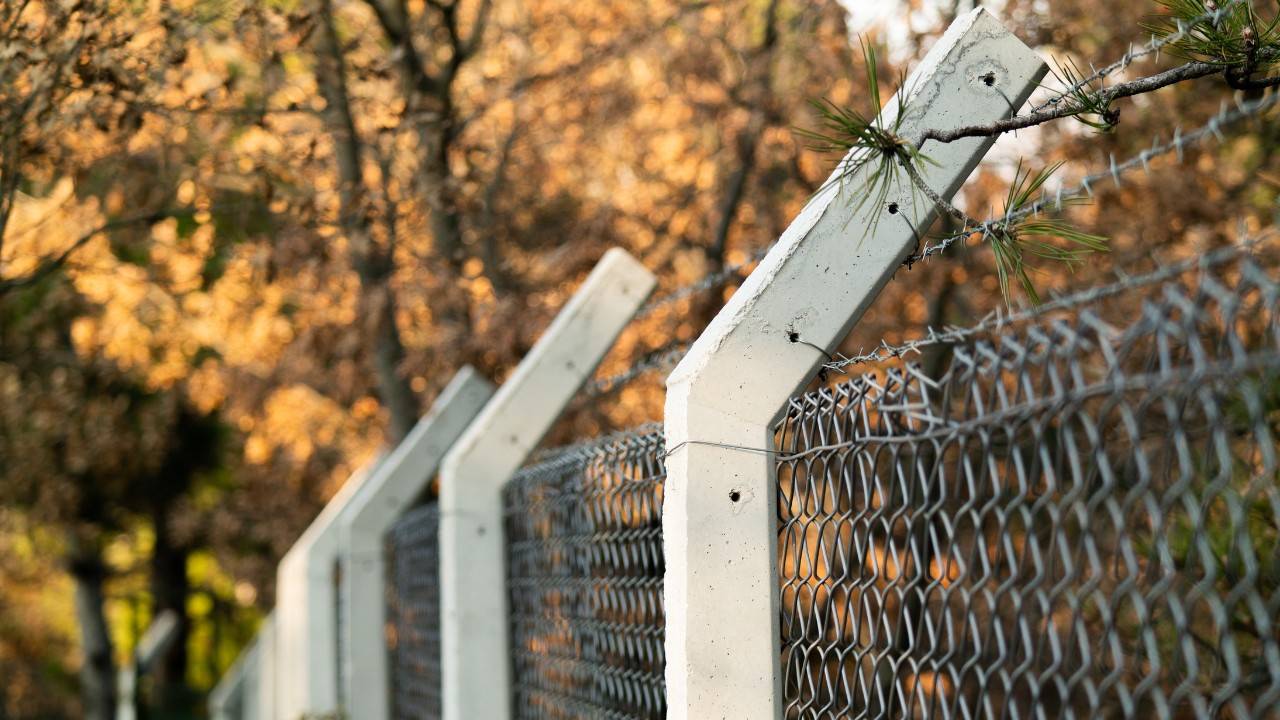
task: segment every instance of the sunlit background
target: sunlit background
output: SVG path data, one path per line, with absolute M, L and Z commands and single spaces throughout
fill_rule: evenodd
M 276 562 L 325 501 L 353 471 L 403 434 L 459 366 L 469 362 L 495 381 L 504 379 L 606 248 L 623 246 L 659 275 L 661 294 L 747 260 L 777 237 L 829 173 L 836 158 L 810 150 L 794 130 L 815 125 L 812 100 L 869 109 L 859 38 L 880 48 L 883 99 L 971 0 L 755 0 L 626 2 L 610 0 L 266 0 L 2 0 L 0 27 L 0 718 L 80 718 L 81 672 L 128 658 L 151 619 L 165 608 L 184 618 L 181 640 L 144 688 L 157 717 L 202 717 L 204 697 L 272 605 Z M 1035 276 L 1042 294 L 1191 255 L 1273 222 L 1280 179 L 1275 123 L 1241 127 L 1223 142 L 1189 150 L 1182 165 L 1167 157 L 1121 187 L 1098 188 L 1097 201 L 1068 211 L 1077 227 L 1109 237 L 1111 250 L 1072 269 L 1050 263 Z M 1037 170 L 1064 159 L 1050 189 L 1204 121 L 1235 96 L 1219 80 L 1175 87 L 1123 103 L 1120 128 L 1108 134 L 1069 120 L 1003 137 L 956 201 L 973 216 L 996 215 L 1018 162 Z M 988 250 L 976 238 L 966 247 L 900 272 L 844 349 L 909 338 L 925 327 L 970 322 L 1004 305 Z M 1142 23 L 1161 8 L 1155 1 L 1010 0 L 986 3 L 1020 38 L 1056 63 L 1107 64 L 1150 36 Z M 634 323 L 600 369 L 602 377 L 696 337 L 743 276 L 744 271 Z M 559 443 L 661 418 L 663 372 L 652 372 L 591 402 L 576 402 L 546 442 Z M 1172 59 L 1146 59 L 1125 72 L 1146 73 Z

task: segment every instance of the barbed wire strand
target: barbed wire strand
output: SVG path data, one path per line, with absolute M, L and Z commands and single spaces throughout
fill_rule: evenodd
M 949 326 L 939 330 L 931 327 L 927 328 L 923 337 L 895 344 L 884 341 L 873 350 L 849 356 L 838 355 L 837 359 L 823 365 L 823 369 L 844 374 L 849 367 L 862 364 L 883 362 L 913 354 L 919 354 L 927 347 L 961 342 L 977 336 L 986 334 L 1060 310 L 1076 308 L 1137 289 L 1165 281 L 1195 270 L 1204 271 L 1253 253 L 1267 240 L 1277 237 L 1276 228 L 1271 228 L 1251 236 L 1242 232 L 1237 244 L 1214 250 L 1199 256 L 1167 265 L 1147 273 L 1130 276 L 1117 269 L 1118 281 L 1053 298 L 1038 306 L 1007 314 L 998 307 L 973 325 L 963 327 Z
M 985 241 L 998 228 L 1043 212 L 1050 207 L 1060 210 L 1070 201 L 1093 197 L 1094 186 L 1109 179 L 1118 187 L 1122 187 L 1124 176 L 1140 167 L 1149 175 L 1151 160 L 1173 153 L 1177 154 L 1179 163 L 1183 162 L 1185 149 L 1211 136 L 1224 141 L 1221 128 L 1261 113 L 1280 101 L 1280 93 L 1275 93 L 1255 101 L 1237 103 L 1234 109 L 1226 105 L 1205 124 L 1187 134 L 1176 127 L 1173 139 L 1163 144 L 1155 137 L 1152 147 L 1122 162 L 1117 162 L 1113 153 L 1106 170 L 1087 175 L 1071 190 L 1061 187 L 1051 197 L 1047 195 L 1029 205 L 925 245 L 902 263 L 907 266 L 944 252 L 957 242 L 981 232 Z M 659 310 L 722 284 L 764 258 L 773 247 L 772 243 L 755 251 L 746 259 L 705 276 L 696 282 L 676 289 L 646 304 L 636 315 L 636 321 L 645 318 Z M 672 369 L 688 349 L 688 342 L 652 352 L 623 372 L 591 382 L 584 390 L 585 396 L 594 397 L 606 393 L 649 372 Z M 1132 50 L 1122 58 L 1080 82 L 1085 84 L 1114 72 L 1186 35 L 1201 22 L 1219 20 L 1224 12 L 1246 0 L 1234 0 L 1221 8 L 1188 21 L 1179 21 L 1179 32 L 1151 43 L 1141 50 Z M 855 363 L 856 357 L 829 363 L 826 367 L 833 372 Z
M 1050 97 L 1031 109 L 1030 114 L 1035 114 L 1059 103 L 1074 93 L 1087 87 L 1096 81 L 1104 79 L 1115 73 L 1125 69 L 1139 59 L 1154 54 L 1158 56 L 1162 49 L 1185 38 L 1194 30 L 1205 22 L 1218 23 L 1226 13 L 1238 5 L 1251 5 L 1247 0 L 1231 0 L 1219 8 L 1187 20 L 1175 18 L 1177 30 L 1171 34 L 1159 37 L 1155 36 L 1140 49 L 1136 49 L 1131 45 L 1129 50 L 1123 57 L 1100 69 L 1095 69 L 1090 75 L 1080 79 L 1068 87 L 1056 92 Z
M 635 319 L 640 320 L 667 306 L 672 305 L 682 300 L 713 288 L 734 277 L 744 269 L 758 262 L 764 258 L 772 247 L 771 245 L 755 250 L 746 260 L 726 266 L 720 270 L 706 275 L 694 283 L 674 289 L 670 292 L 651 301 L 638 312 Z
M 1165 144 L 1153 143 L 1153 147 L 1122 163 L 1117 163 L 1113 155 L 1107 170 L 1085 177 L 1073 192 L 1058 191 L 1052 203 L 1042 200 L 1019 211 L 995 218 L 942 239 L 939 243 L 925 246 L 922 251 L 909 257 L 904 264 L 910 264 L 924 258 L 944 251 L 957 241 L 968 237 L 977 232 L 987 232 L 995 226 L 1037 214 L 1050 205 L 1060 208 L 1072 199 L 1092 196 L 1092 185 L 1110 178 L 1120 185 L 1118 177 L 1140 166 L 1149 172 L 1149 162 L 1157 157 L 1176 151 L 1180 158 L 1187 145 L 1195 144 L 1211 134 L 1221 138 L 1220 127 L 1261 112 L 1276 103 L 1277 97 L 1273 95 L 1254 102 L 1238 104 L 1235 110 L 1224 109 L 1204 126 L 1188 134 L 1182 134 L 1179 127 L 1173 140 Z M 771 244 L 755 251 L 744 261 L 730 265 L 691 284 L 677 288 L 647 304 L 636 316 L 637 320 L 647 317 L 660 309 L 714 287 L 730 279 L 746 268 L 763 259 L 772 248 Z M 1164 42 L 1152 48 L 1130 52 L 1123 58 L 1095 73 L 1096 77 L 1103 77 L 1168 44 Z M 1230 5 L 1187 22 L 1182 31 L 1182 36 L 1200 22 L 1217 19 L 1227 8 L 1246 0 L 1234 0 Z
M 1223 127 L 1257 115 L 1277 104 L 1280 99 L 1280 93 L 1275 93 L 1255 101 L 1243 102 L 1237 101 L 1236 108 L 1228 108 L 1224 102 L 1223 109 L 1204 125 L 1189 133 L 1184 133 L 1180 126 L 1176 128 L 1173 139 L 1161 144 L 1157 136 L 1151 147 L 1122 162 L 1117 162 L 1113 153 L 1107 169 L 1085 176 L 1072 188 L 1061 187 L 1053 194 L 1046 193 L 1038 200 L 1024 207 L 984 221 L 981 225 L 970 227 L 932 243 L 925 243 L 920 251 L 909 256 L 903 263 L 909 265 L 945 251 L 957 242 L 981 232 L 985 241 L 996 230 L 1028 217 L 1039 214 L 1051 207 L 1059 210 L 1072 201 L 1094 197 L 1094 185 L 1111 180 L 1117 188 L 1123 187 L 1123 176 L 1139 168 L 1149 174 L 1151 160 L 1175 152 L 1179 163 L 1183 162 L 1185 149 L 1210 137 L 1225 141 L 1222 131 Z
M 594 380 L 584 387 L 582 394 L 586 397 L 597 397 L 624 385 L 638 377 L 652 371 L 671 370 L 687 352 L 692 343 L 686 342 L 675 342 L 646 354 L 637 362 L 624 371 L 617 374 Z
M 997 228 L 1042 212 L 1051 207 L 1060 209 L 1071 201 L 1093 196 L 1095 185 L 1110 179 L 1117 187 L 1123 187 L 1123 177 L 1139 167 L 1149 174 L 1151 160 L 1172 153 L 1182 162 L 1185 149 L 1210 137 L 1223 140 L 1222 127 L 1256 115 L 1280 102 L 1280 92 L 1255 101 L 1237 103 L 1236 108 L 1225 107 L 1204 125 L 1186 134 L 1178 126 L 1172 140 L 1163 144 L 1156 138 L 1150 148 L 1123 162 L 1117 162 L 1113 154 L 1106 170 L 1087 175 L 1071 190 L 1062 188 L 1019 210 L 987 220 L 980 225 L 943 238 L 935 243 L 926 244 L 902 263 L 909 267 L 919 261 L 944 252 L 957 242 L 981 232 L 984 240 Z M 649 372 L 673 368 L 688 349 L 689 344 L 679 344 L 651 353 L 630 368 L 616 375 L 593 381 L 583 391 L 589 397 L 598 396 Z M 747 260 L 727 267 L 692 284 L 678 289 L 646 305 L 637 315 L 638 319 L 727 280 L 746 267 L 761 260 L 772 248 L 772 244 L 754 252 Z M 856 357 L 833 361 L 826 366 L 827 370 L 836 371 L 860 361 Z

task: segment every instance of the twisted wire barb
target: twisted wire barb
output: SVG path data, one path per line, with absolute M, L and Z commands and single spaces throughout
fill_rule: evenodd
M 1123 57 L 1083 78 L 1066 88 L 1057 92 L 1033 108 L 1029 114 L 1034 114 L 1056 105 L 1075 92 L 1085 88 L 1094 82 L 1126 68 L 1137 60 L 1152 54 L 1158 54 L 1166 46 L 1187 37 L 1190 32 L 1205 22 L 1219 23 L 1224 14 L 1236 5 L 1247 4 L 1248 0 L 1231 0 L 1219 8 L 1188 20 L 1175 19 L 1178 28 L 1174 33 L 1161 37 L 1154 37 L 1140 49 L 1136 49 L 1131 45 L 1129 50 Z
M 937 345 L 958 343 L 976 336 L 986 334 L 1060 310 L 1077 308 L 1139 288 L 1157 284 L 1194 270 L 1205 271 L 1253 253 L 1261 243 L 1276 236 L 1276 230 L 1272 228 L 1253 236 L 1242 236 L 1237 244 L 1211 251 L 1205 254 L 1167 265 L 1145 274 L 1130 276 L 1120 273 L 1117 281 L 1052 299 L 1036 307 L 1006 314 L 997 308 L 975 324 L 963 327 L 949 326 L 941 329 L 927 328 L 923 337 L 896 344 L 883 341 L 874 350 L 849 356 L 838 355 L 838 359 L 823 365 L 824 370 L 842 373 L 849 367 L 866 363 L 882 362 L 912 354 L 920 354 L 924 348 Z
M 1120 188 L 1124 176 L 1139 167 L 1150 173 L 1150 160 L 1175 152 L 1180 163 L 1187 146 L 1196 144 L 1211 136 L 1223 141 L 1222 127 L 1256 115 L 1280 102 L 1280 92 L 1255 101 L 1240 103 L 1234 108 L 1224 108 L 1204 125 L 1189 133 L 1176 128 L 1173 140 L 1163 144 L 1157 142 L 1150 148 L 1123 162 L 1118 162 L 1112 155 L 1106 169 L 1086 176 L 1072 189 L 1059 188 L 1052 196 L 1048 195 L 1025 207 L 985 221 L 980 225 L 923 245 L 920 251 L 909 256 L 903 263 L 908 267 L 916 262 L 944 252 L 957 242 L 981 232 L 985 241 L 996 229 L 1054 207 L 1059 210 L 1071 200 L 1092 197 L 1096 185 L 1109 179 Z M 596 397 L 651 371 L 673 368 L 688 349 L 688 344 L 671 345 L 647 356 L 638 363 L 622 373 L 592 382 L 585 390 L 586 397 Z M 659 308 L 676 302 L 722 282 L 742 269 L 762 259 L 772 249 L 772 245 L 755 251 L 750 258 L 675 291 L 646 305 L 637 315 L 637 319 L 647 316 Z M 874 352 L 836 360 L 824 366 L 827 370 L 838 371 L 853 364 L 884 359 L 893 355 L 877 355 L 882 351 L 894 351 L 894 346 L 885 346 Z M 913 342 L 921 347 L 953 339 L 945 331 L 940 333 L 930 330 L 935 339 L 927 338 Z M 1052 301 L 1041 306 L 1044 310 L 1060 307 L 1062 301 Z M 909 344 L 896 349 L 908 352 L 916 349 Z M 1089 292 L 1113 292 L 1108 289 L 1100 288 Z
M 920 251 L 911 255 L 904 261 L 904 265 L 909 265 L 945 251 L 957 242 L 981 231 L 984 241 L 996 230 L 1033 215 L 1037 215 L 1051 207 L 1061 210 L 1069 201 L 1093 197 L 1095 185 L 1110 179 L 1116 187 L 1122 187 L 1122 177 L 1139 167 L 1149 174 L 1151 160 L 1175 152 L 1179 162 L 1183 161 L 1186 147 L 1200 142 L 1211 136 L 1223 141 L 1222 127 L 1259 114 L 1280 102 L 1280 92 L 1254 101 L 1237 103 L 1235 108 L 1224 108 L 1204 125 L 1189 133 L 1183 133 L 1180 126 L 1176 129 L 1172 140 L 1162 144 L 1156 141 L 1152 147 L 1118 164 L 1112 155 L 1107 169 L 1085 176 L 1073 189 L 1060 188 L 1051 196 L 1047 193 L 1037 201 L 1015 211 L 1008 211 L 1002 216 L 988 219 L 982 223 L 923 246 Z
M 669 306 L 689 297 L 710 289 L 728 280 L 736 275 L 742 270 L 758 262 L 765 257 L 772 246 L 770 245 L 756 250 L 744 261 L 723 267 L 721 270 L 706 275 L 695 283 L 677 288 L 668 293 L 649 302 L 636 315 L 637 320 L 645 318 L 660 309 Z
M 626 370 L 617 374 L 594 380 L 583 389 L 583 396 L 589 398 L 600 396 L 626 384 L 647 372 L 671 370 L 687 352 L 691 344 L 687 342 L 675 342 L 647 354 Z

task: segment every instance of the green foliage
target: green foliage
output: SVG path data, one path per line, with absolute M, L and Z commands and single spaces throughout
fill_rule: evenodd
M 1076 229 L 1063 220 L 1032 217 L 1004 225 L 996 225 L 990 230 L 988 238 L 995 257 L 1000 287 L 1006 302 L 1011 301 L 1010 280 L 1015 280 L 1033 304 L 1041 303 L 1040 296 L 1031 278 L 1029 260 L 1035 258 L 1061 263 L 1074 270 L 1088 254 L 1108 251 L 1108 241 L 1106 237 L 1086 233 Z M 1006 215 L 1018 212 L 1035 201 L 1047 180 L 1062 166 L 1061 162 L 1055 163 L 1034 173 L 1019 163 L 1006 199 Z M 1052 239 L 1066 241 L 1067 247 L 1052 243 Z
M 1093 82 L 1083 83 L 1082 80 L 1085 76 L 1073 60 L 1068 59 L 1051 72 L 1058 81 L 1071 90 L 1064 97 L 1076 120 L 1102 133 L 1109 132 L 1115 128 L 1119 121 L 1119 110 L 1114 107 L 1111 100 L 1101 95 L 1093 86 Z
M 869 168 L 866 180 L 869 192 L 860 194 L 854 209 L 859 210 L 868 202 L 878 205 L 884 205 L 893 189 L 901 184 L 907 175 L 906 164 L 922 168 L 931 161 L 912 143 L 900 135 L 901 125 L 907 114 L 904 90 L 896 95 L 897 111 L 891 125 L 884 124 L 875 49 L 869 44 L 860 40 L 863 57 L 867 70 L 867 93 L 873 111 L 868 118 L 853 108 L 839 106 L 829 100 L 810 101 L 817 113 L 819 128 L 812 130 L 796 129 L 797 135 L 808 141 L 808 146 L 818 152 L 848 155 L 832 182 L 842 183 L 865 168 Z M 876 227 L 874 219 L 869 229 Z
M 1169 37 L 1179 33 L 1179 23 L 1188 28 L 1185 36 L 1166 46 L 1170 53 L 1185 59 L 1232 67 L 1248 68 L 1250 72 L 1265 69 L 1280 59 L 1280 15 L 1264 22 L 1255 12 L 1251 3 L 1208 0 L 1156 0 L 1167 13 L 1148 23 L 1144 23 L 1144 28 L 1160 37 Z M 1203 21 L 1190 25 L 1193 21 L 1220 10 L 1220 19 Z

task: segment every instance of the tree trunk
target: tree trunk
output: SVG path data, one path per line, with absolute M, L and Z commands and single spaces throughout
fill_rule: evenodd
M 88 720 L 114 720 L 117 701 L 115 668 L 112 643 L 104 612 L 104 583 L 107 575 L 105 565 L 96 550 L 86 550 L 76 538 L 71 539 L 70 573 L 75 585 L 74 599 L 75 613 L 81 636 L 82 665 L 80 671 L 80 679 L 84 716 Z
M 389 280 L 383 280 L 380 290 L 383 294 L 382 301 L 375 303 L 378 316 L 374 320 L 377 325 L 374 331 L 374 349 L 375 369 L 381 397 L 389 415 L 388 439 L 393 444 L 398 444 L 410 432 L 417 421 L 419 412 L 416 395 L 401 368 L 406 356 L 395 319 L 395 296 L 386 285 Z
M 178 618 L 177 637 L 167 652 L 148 673 L 153 691 L 151 698 L 152 706 L 163 717 L 173 716 L 191 709 L 186 682 L 188 660 L 187 641 L 189 626 L 186 610 L 190 587 L 187 571 L 188 549 L 174 545 L 166 521 L 168 507 L 158 507 L 153 512 L 153 523 L 155 542 L 151 563 L 151 590 L 153 601 L 153 618 L 166 610 L 172 610 Z
M 326 119 L 335 148 L 339 187 L 341 222 L 348 239 L 364 293 L 373 350 L 375 374 L 380 397 L 390 416 L 387 439 L 393 446 L 406 436 L 418 419 L 417 397 L 401 369 L 405 353 L 395 320 L 394 294 L 390 286 L 393 267 L 393 247 L 377 248 L 371 233 L 366 205 L 368 200 L 361 165 L 362 149 L 352 113 L 345 75 L 345 63 L 335 27 L 331 0 L 321 0 L 319 4 L 321 27 L 317 31 L 316 81 L 327 106 Z M 438 220 L 433 212 L 432 225 Z M 394 209 L 389 207 L 384 210 L 390 214 Z

